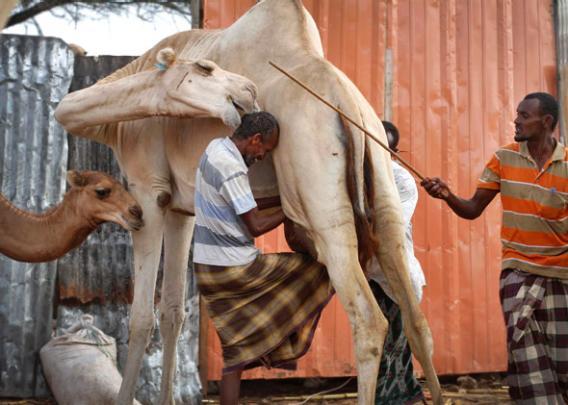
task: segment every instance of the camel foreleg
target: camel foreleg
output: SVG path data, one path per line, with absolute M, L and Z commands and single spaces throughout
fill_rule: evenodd
M 141 230 L 132 234 L 134 257 L 134 297 L 131 309 L 129 338 L 127 362 L 123 374 L 123 379 L 116 402 L 117 405 L 132 405 L 135 393 L 136 385 L 146 348 L 150 340 L 155 321 L 154 310 L 154 294 L 161 252 L 163 229 L 163 211 L 158 208 L 153 198 L 147 198 L 152 193 L 142 194 L 135 188 L 137 192 L 135 196 L 143 210 L 145 223 L 145 227 Z
M 164 273 L 160 309 L 160 328 L 163 344 L 163 367 L 160 396 L 160 404 L 175 404 L 173 391 L 176 368 L 176 347 L 181 331 L 185 317 L 185 303 L 186 277 L 188 265 L 189 251 L 192 237 L 195 218 L 168 211 L 166 217 L 164 244 L 165 248 L 164 261 Z

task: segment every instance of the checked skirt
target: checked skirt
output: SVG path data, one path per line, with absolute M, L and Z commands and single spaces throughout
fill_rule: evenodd
M 567 404 L 568 382 L 568 280 L 548 278 L 526 273 L 515 269 L 504 269 L 500 278 L 500 296 L 507 328 L 508 362 L 508 371 L 507 382 L 509 386 L 509 394 L 516 404 L 541 404 L 545 405 Z
M 294 369 L 296 360 L 308 351 L 322 310 L 329 301 L 333 293 L 325 267 L 306 255 L 295 253 L 279 253 L 260 255 L 250 264 L 245 266 L 221 267 L 196 264 L 195 269 L 198 287 L 221 341 L 224 363 L 223 373 L 260 366 Z

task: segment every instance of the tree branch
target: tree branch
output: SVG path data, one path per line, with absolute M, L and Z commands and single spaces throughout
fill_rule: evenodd
M 52 8 L 60 6 L 72 2 L 69 0 L 47 0 L 36 4 L 29 8 L 13 14 L 11 16 L 8 20 L 5 27 L 9 27 L 15 25 L 32 18 L 41 13 L 52 9 Z
M 102 14 L 130 6 L 136 5 L 144 7 L 144 5 L 158 7 L 172 11 L 182 16 L 186 16 L 191 13 L 190 7 L 184 9 L 181 4 L 191 5 L 191 0 L 168 1 L 160 0 L 91 0 L 87 1 L 65 0 L 44 0 L 36 3 L 29 7 L 13 13 L 8 20 L 5 27 L 13 26 L 33 18 L 39 14 L 56 8 L 74 5 L 84 8 L 88 8 Z M 23 2 L 24 4 L 30 2 Z

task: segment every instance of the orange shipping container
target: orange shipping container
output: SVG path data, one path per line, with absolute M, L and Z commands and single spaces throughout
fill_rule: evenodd
M 350 77 L 381 117 L 389 118 L 400 128 L 402 153 L 425 175 L 446 178 L 457 194 L 468 198 L 473 193 L 477 178 L 486 162 L 497 147 L 512 141 L 514 113 L 518 102 L 529 91 L 546 91 L 556 95 L 556 66 L 552 0 L 304 0 L 304 4 L 314 18 L 321 34 L 326 57 Z M 414 222 L 415 249 L 425 271 L 428 283 L 422 305 L 431 327 L 435 345 L 434 361 L 439 374 L 457 374 L 500 371 L 506 370 L 505 332 L 498 297 L 498 281 L 500 265 L 500 202 L 494 202 L 479 219 L 472 222 L 459 219 L 440 201 L 429 198 L 421 191 Z M 348 320 L 336 299 L 324 310 L 311 351 L 300 361 L 297 372 L 257 369 L 246 372 L 243 378 L 269 378 L 355 375 L 356 371 Z M 254 0 L 204 0 L 204 28 L 210 29 L 227 27 L 254 4 Z M 214 329 L 209 326 L 208 379 L 218 380 L 221 374 L 222 362 L 219 345 Z M 257 244 L 267 252 L 289 250 L 280 230 L 258 239 Z

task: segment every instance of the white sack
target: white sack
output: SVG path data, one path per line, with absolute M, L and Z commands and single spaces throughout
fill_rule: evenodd
M 40 351 L 40 357 L 46 379 L 56 400 L 59 405 L 98 405 L 113 404 L 118 394 L 122 379 L 116 367 L 117 353 L 115 339 L 105 334 L 93 325 L 93 317 L 89 315 L 83 315 L 80 322 L 74 325 L 63 334 L 50 340 Z M 134 404 L 140 405 L 135 399 Z

